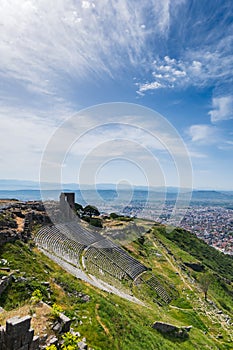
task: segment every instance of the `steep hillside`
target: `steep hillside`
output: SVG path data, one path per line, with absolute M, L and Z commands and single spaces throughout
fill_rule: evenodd
M 221 254 L 217 256 L 218 262 L 213 263 L 216 259 L 213 248 L 207 252 L 201 249 L 202 243 L 199 239 L 191 240 L 190 247 L 185 240 L 186 232 L 180 231 L 168 233 L 163 226 L 155 226 L 145 237 L 126 244 L 125 248 L 134 257 L 151 269 L 141 276 L 146 280 L 150 280 L 150 274 L 154 274 L 160 282 L 172 294 L 172 302 L 168 305 L 163 305 L 157 300 L 152 300 L 149 289 L 143 287 L 133 286 L 133 292 L 144 302 L 146 306 L 138 305 L 93 287 L 69 274 L 37 250 L 33 243 L 26 244 L 19 241 L 4 245 L 0 250 L 1 259 L 7 260 L 7 265 L 14 271 L 15 281 L 3 293 L 0 298 L 0 304 L 6 311 L 0 315 L 1 323 L 3 318 L 7 318 L 7 311 L 15 308 L 30 306 L 29 300 L 34 289 L 40 289 L 43 295 L 43 300 L 51 305 L 55 302 L 61 306 L 66 314 L 74 319 L 73 328 L 81 333 L 81 337 L 86 337 L 89 345 L 96 350 L 111 349 L 115 350 L 190 349 L 231 349 L 233 345 L 231 337 L 233 312 L 231 273 L 231 259 L 226 258 Z M 150 326 L 156 321 L 161 321 L 180 326 L 192 326 L 188 339 L 181 339 L 159 333 Z M 209 287 L 207 302 L 201 289 L 200 276 L 208 273 L 212 273 L 212 282 Z M 203 272 L 198 272 L 185 265 L 187 263 L 205 266 Z M 210 260 L 205 254 L 210 254 Z

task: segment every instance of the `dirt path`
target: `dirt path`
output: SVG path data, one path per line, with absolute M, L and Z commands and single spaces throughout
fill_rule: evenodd
M 185 285 L 188 289 L 193 290 L 193 288 L 189 285 L 184 277 L 180 271 L 173 263 L 171 260 L 171 258 L 167 255 L 163 248 L 163 252 L 164 256 L 170 265 L 172 266 L 173 270 L 179 274 L 179 276 Z M 153 244 L 156 248 L 158 248 L 156 244 L 155 243 L 154 241 Z
M 102 322 L 100 317 L 98 313 L 99 305 L 100 304 L 96 304 L 95 310 L 96 316 L 96 318 L 98 322 L 104 330 L 107 336 L 108 334 L 109 336 L 110 332 L 106 325 Z

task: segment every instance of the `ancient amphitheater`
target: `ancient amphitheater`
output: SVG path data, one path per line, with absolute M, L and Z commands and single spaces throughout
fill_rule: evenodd
M 148 268 L 129 254 L 121 247 L 109 239 L 94 231 L 91 231 L 83 227 L 78 219 L 74 219 L 73 215 L 69 214 L 69 221 L 61 223 L 46 225 L 39 230 L 35 237 L 35 241 L 37 245 L 42 251 L 72 274 L 100 288 L 119 295 L 133 301 L 140 302 L 139 299 L 134 297 L 132 290 L 136 288 L 140 290 L 140 286 L 144 285 L 154 291 L 154 298 L 163 303 L 170 303 L 171 297 L 155 276 L 151 274 Z M 149 277 L 146 277 L 147 272 L 150 273 Z M 68 204 L 72 210 L 72 205 Z M 66 213 L 68 212 L 66 207 Z

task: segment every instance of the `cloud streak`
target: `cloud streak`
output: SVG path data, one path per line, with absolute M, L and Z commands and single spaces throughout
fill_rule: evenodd
M 102 73 L 112 76 L 127 63 L 133 66 L 138 65 L 143 61 L 146 50 L 147 41 L 153 33 L 153 37 L 165 35 L 169 27 L 170 0 L 159 2 L 147 0 L 142 3 L 123 0 L 119 1 L 87 1 L 77 2 L 73 0 L 48 2 L 43 0 L 38 1 L 34 0 L 25 1 L 15 0 L 1 3 L 0 24 L 1 28 L 0 43 L 1 68 L 0 73 L 3 78 L 9 77 L 14 80 L 21 82 L 25 89 L 37 91 L 39 93 L 56 94 L 56 80 L 62 78 L 63 80 L 69 77 L 85 78 L 92 73 L 98 77 Z M 150 11 L 151 17 L 147 18 Z
M 191 137 L 192 142 L 197 143 L 205 144 L 209 144 L 216 143 L 218 140 L 218 131 L 214 126 L 201 124 L 197 124 L 189 127 L 188 131 L 187 131 L 189 136 Z

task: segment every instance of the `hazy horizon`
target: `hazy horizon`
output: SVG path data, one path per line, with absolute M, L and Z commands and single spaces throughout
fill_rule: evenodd
M 61 185 L 62 189 L 63 188 L 71 186 L 70 190 L 74 189 L 74 186 L 77 186 L 77 190 L 81 189 L 84 190 L 90 188 L 95 188 L 104 190 L 113 189 L 117 189 L 132 188 L 145 190 L 148 189 L 157 189 L 162 190 L 163 188 L 167 190 L 168 189 L 179 190 L 179 189 L 183 190 L 192 191 L 202 191 L 200 190 L 209 191 L 229 191 L 229 192 L 233 191 L 233 187 L 231 188 L 211 188 L 206 187 L 188 188 L 172 186 L 169 185 L 165 186 L 153 186 L 149 187 L 145 185 L 137 184 L 132 185 L 112 183 L 110 182 L 108 183 L 85 184 L 71 183 L 61 183 L 63 184 L 48 183 L 47 182 L 48 186 L 51 184 L 51 188 L 48 187 L 48 190 L 59 190 Z M 11 191 L 11 190 L 10 187 L 14 186 L 18 188 L 12 190 L 12 191 L 16 190 L 40 190 L 40 182 L 35 181 L 31 180 L 5 179 L 0 179 L 0 192 L 5 190 Z M 3 188 L 3 182 L 7 183 L 5 184 L 6 188 Z M 31 188 L 30 186 L 37 186 Z

